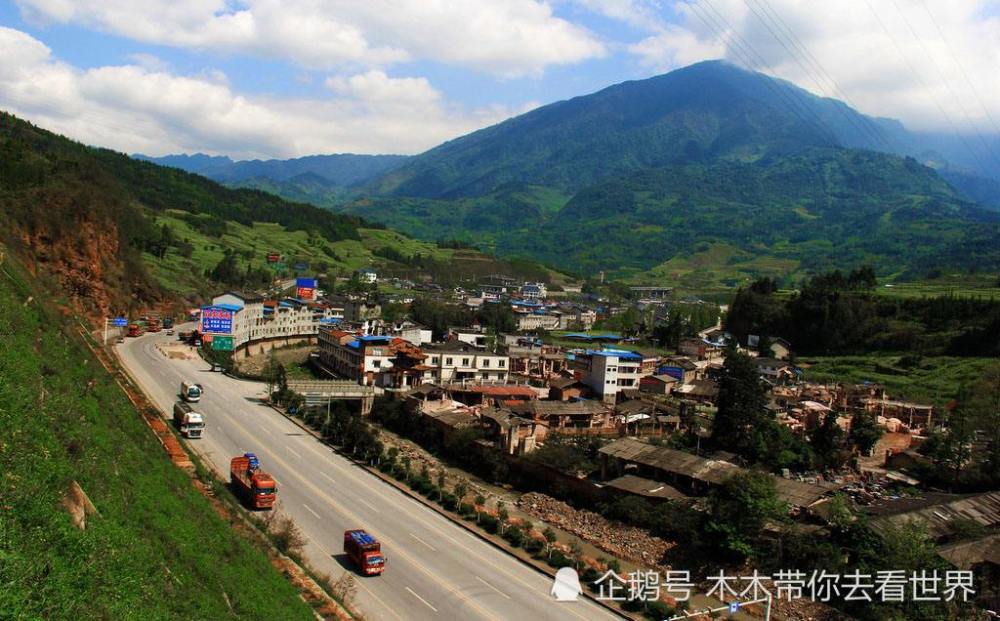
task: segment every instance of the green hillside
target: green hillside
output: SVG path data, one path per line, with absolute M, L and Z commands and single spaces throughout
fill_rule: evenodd
M 132 158 L 111 151 L 87 147 L 34 126 L 11 115 L 0 112 L 0 240 L 5 241 L 41 275 L 52 278 L 78 308 L 95 317 L 170 300 L 181 294 L 193 301 L 227 287 L 261 288 L 276 277 L 294 277 L 296 263 L 307 263 L 305 274 L 344 275 L 371 264 L 388 273 L 399 272 L 412 277 L 422 270 L 445 271 L 448 262 L 459 261 L 458 273 L 507 273 L 515 276 L 538 272 L 540 266 L 500 261 L 472 250 L 456 250 L 413 239 L 352 215 L 337 214 L 311 205 L 289 202 L 265 191 L 226 188 L 202 176 Z M 272 272 L 265 259 L 271 251 L 284 256 L 284 267 Z M 341 175 L 363 174 L 361 170 L 339 160 L 343 165 Z M 321 165 L 308 157 L 296 165 Z
M 0 410 L 0 478 L 0 609 L 5 619 L 308 619 L 315 618 L 290 583 L 271 567 L 265 555 L 240 538 L 195 489 L 187 476 L 174 465 L 115 382 L 80 341 L 69 324 L 39 301 L 47 296 L 7 257 L 0 266 Z M 100 514 L 88 517 L 86 530 L 76 529 L 59 502 L 74 480 L 80 485 Z
M 554 265 L 588 274 L 601 270 L 639 279 L 660 279 L 692 285 L 738 285 L 760 275 L 779 276 L 872 263 L 882 276 L 916 278 L 932 270 L 996 270 L 1000 265 L 1000 217 L 967 202 L 931 170 L 907 158 L 851 149 L 817 148 L 767 163 L 722 162 L 712 165 L 688 165 L 651 169 L 584 188 L 560 207 L 555 193 L 533 188 L 519 193 L 509 189 L 482 197 L 459 199 L 386 199 L 376 204 L 350 206 L 352 212 L 393 220 L 398 227 L 417 236 L 459 238 L 477 242 L 499 253 L 531 256 Z
M 590 275 L 602 270 L 622 277 L 712 286 L 740 284 L 760 275 L 798 278 L 813 270 L 872 263 L 883 277 L 917 278 L 935 270 L 949 273 L 1000 268 L 1000 215 L 973 203 L 970 190 L 959 193 L 930 168 L 905 154 L 923 152 L 920 138 L 892 120 L 867 118 L 838 101 L 815 96 L 793 85 L 721 62 L 705 62 L 649 79 L 622 83 L 589 95 L 547 105 L 494 126 L 463 136 L 410 159 L 365 186 L 374 197 L 345 204 L 343 211 L 385 223 L 424 239 L 460 238 L 501 254 L 527 256 Z

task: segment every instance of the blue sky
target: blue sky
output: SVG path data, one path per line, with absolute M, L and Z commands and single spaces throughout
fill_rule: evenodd
M 840 0 L 835 4 L 790 0 L 502 0 L 365 0 L 145 0 L 20 0 L 0 3 L 0 55 L 10 60 L 0 67 L 0 107 L 90 144 L 155 155 L 197 151 L 236 157 L 285 157 L 334 152 L 415 152 L 546 103 L 592 92 L 616 82 L 647 77 L 704 59 L 722 58 L 788 79 L 812 91 L 844 99 L 864 112 L 898 118 L 914 128 L 994 132 L 1000 112 L 1000 88 L 994 75 L 1000 59 L 997 1 L 960 0 L 894 1 Z

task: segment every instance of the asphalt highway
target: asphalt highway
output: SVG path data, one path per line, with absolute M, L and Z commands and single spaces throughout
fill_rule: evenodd
M 354 573 L 358 585 L 354 603 L 370 619 L 401 621 L 415 619 L 555 619 L 581 620 L 618 618 L 592 601 L 557 602 L 549 595 L 553 580 L 493 547 L 334 452 L 259 400 L 265 396 L 266 386 L 211 372 L 203 360 L 168 359 L 156 346 L 176 342 L 175 337 L 161 333 L 132 338 L 116 346 L 120 358 L 150 398 L 169 416 L 183 380 L 190 379 L 204 385 L 204 394 L 196 409 L 205 416 L 207 426 L 202 439 L 186 441 L 224 480 L 228 480 L 229 459 L 246 451 L 258 454 L 263 469 L 272 474 L 278 484 L 278 510 L 292 518 L 307 538 L 305 555 L 311 566 L 336 578 L 346 572 Z M 343 531 L 363 527 L 379 539 L 388 564 L 382 576 L 366 577 L 359 575 L 342 552 Z

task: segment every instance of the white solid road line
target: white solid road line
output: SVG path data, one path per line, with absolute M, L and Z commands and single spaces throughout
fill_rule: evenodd
M 327 479 L 332 483 L 336 484 L 336 481 L 331 477 L 325 473 L 321 472 L 319 474 Z
M 298 458 L 301 459 L 301 454 L 289 447 L 286 447 L 287 450 Z
M 411 531 L 410 536 L 412 537 L 417 541 L 422 544 L 428 548 L 432 551 L 438 551 L 434 547 L 429 544 L 413 533 Z
M 411 594 L 436 613 L 439 611 L 426 600 L 416 593 L 408 586 L 404 588 Z
M 500 590 L 483 579 L 476 574 L 475 578 L 480 582 L 496 592 L 506 598 L 511 600 L 510 596 Z
M 378 508 L 374 505 L 371 503 L 363 499 L 358 499 L 358 501 L 370 508 L 372 510 L 378 512 Z
M 312 509 L 307 505 L 303 503 L 302 505 L 305 510 L 306 510 L 318 519 L 322 519 L 321 516 Z

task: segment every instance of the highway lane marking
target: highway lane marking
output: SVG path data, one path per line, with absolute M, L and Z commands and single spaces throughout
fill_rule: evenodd
M 307 505 L 303 503 L 302 505 L 304 509 L 305 509 L 313 515 L 318 519 L 322 519 L 320 515 L 313 510 Z
M 321 472 L 320 471 L 320 475 L 324 477 L 330 481 L 332 483 L 336 484 L 336 481 L 331 477 L 325 473 Z
M 379 496 L 397 507 L 401 506 L 400 501 L 414 502 L 427 512 L 429 519 L 422 521 L 443 537 L 474 557 L 488 563 L 492 564 L 483 554 L 452 537 L 442 529 L 448 524 L 435 524 L 433 520 L 448 521 L 446 518 L 406 495 L 403 491 L 390 485 L 390 489 L 399 493 Z M 494 563 L 494 566 L 500 573 L 518 583 L 527 591 L 534 594 L 545 601 L 549 601 L 547 590 L 538 588 L 506 568 Z M 366 476 L 356 477 L 369 489 L 378 492 L 374 483 L 388 484 L 372 474 L 365 471 Z M 321 444 L 317 440 L 313 443 L 306 443 L 307 448 L 318 457 L 329 459 L 331 455 L 338 455 L 331 447 L 331 453 L 323 453 L 316 447 Z M 460 532 L 464 533 L 472 546 L 486 546 L 487 544 L 463 528 L 459 527 Z M 582 621 L 589 619 L 566 606 L 566 612 Z M 358 497 L 357 501 L 367 506 L 374 511 L 379 511 L 377 507 L 365 500 Z M 477 608 L 482 613 L 486 613 L 474 601 L 465 597 L 460 597 Z M 532 574 L 538 575 L 544 582 L 548 577 L 538 570 L 531 570 Z M 508 554 L 503 552 L 501 556 L 511 563 L 518 562 Z M 347 512 L 340 504 L 327 497 L 332 504 L 343 512 Z M 282 417 L 275 422 L 289 422 Z M 411 509 L 403 505 L 403 510 Z M 600 605 L 592 604 L 598 609 Z M 488 619 L 489 615 L 484 614 Z
M 477 575 L 473 576 L 480 582 L 498 593 L 507 599 L 511 599 L 510 596 L 500 590 L 483 579 Z
M 300 454 L 293 449 L 289 447 L 286 447 L 287 450 L 298 458 L 300 459 L 302 458 Z
M 413 568 L 423 574 L 429 579 L 440 586 L 443 590 L 452 595 L 460 602 L 474 609 L 482 618 L 491 619 L 495 618 L 474 600 L 430 570 L 407 552 L 405 546 L 392 546 L 396 549 L 393 554 L 398 555 L 408 561 Z M 322 498 L 332 507 L 351 521 L 360 523 L 358 516 L 314 484 L 306 477 L 300 475 L 302 488 L 311 488 L 318 498 Z M 288 463 L 276 454 L 272 454 L 269 458 L 280 464 L 291 472 L 296 472 Z M 392 539 L 368 530 L 388 545 L 392 545 Z
M 431 550 L 431 551 L 438 551 L 432 546 L 423 540 L 413 533 L 411 531 L 410 536 L 412 537 L 419 542 Z
M 455 543 L 458 547 L 468 552 L 474 557 L 484 560 L 487 560 L 483 555 L 472 549 L 458 542 L 454 538 L 443 532 L 442 525 L 434 523 L 434 520 L 443 521 L 447 519 L 424 507 L 427 512 L 430 519 L 426 522 L 436 531 L 442 532 L 442 535 L 448 540 Z M 414 565 L 417 570 L 428 575 L 428 577 L 442 586 L 448 591 L 458 596 L 459 600 L 471 606 L 486 617 L 490 616 L 474 601 L 458 592 L 457 589 L 451 588 L 436 577 L 422 568 L 419 563 L 414 562 L 414 559 L 408 558 Z M 534 593 L 539 597 L 545 599 L 544 594 L 538 589 L 531 585 L 524 579 L 501 567 L 497 567 L 501 573 L 527 588 L 528 591 Z M 381 489 L 375 489 L 377 477 L 367 472 L 368 476 L 360 476 L 356 478 L 367 488 L 379 491 Z M 397 495 L 388 495 L 387 498 L 392 498 L 391 504 L 398 506 L 405 504 L 401 501 L 405 500 L 410 503 L 417 502 L 406 496 L 400 492 L 397 499 L 393 497 Z M 306 445 L 308 449 L 329 459 L 332 454 L 322 454 L 319 450 L 320 443 L 316 440 L 315 444 L 307 441 Z M 323 494 L 327 501 L 343 513 L 350 515 L 350 512 L 345 510 L 345 508 L 330 497 Z M 472 533 L 468 533 L 463 529 L 459 529 L 469 538 L 469 542 L 476 546 L 483 545 Z M 584 620 L 584 617 L 571 610 L 566 610 L 574 616 Z M 370 508 L 377 511 L 375 506 L 363 500 L 360 501 Z M 315 487 L 308 481 L 303 478 L 303 483 L 308 487 Z M 512 564 L 515 560 L 508 557 L 505 562 Z M 402 557 L 409 557 L 409 555 L 400 551 Z M 287 422 L 284 418 L 274 422 Z M 246 428 L 236 430 L 238 431 L 247 432 Z M 366 591 L 370 592 L 370 590 L 361 585 Z M 275 456 L 277 461 L 284 461 Z M 387 610 L 392 610 L 386 606 Z M 278 418 L 277 413 L 274 417 Z M 419 507 L 421 503 L 417 503 Z
M 415 592 L 408 586 L 404 588 L 411 594 L 436 613 L 439 611 L 427 601 Z

